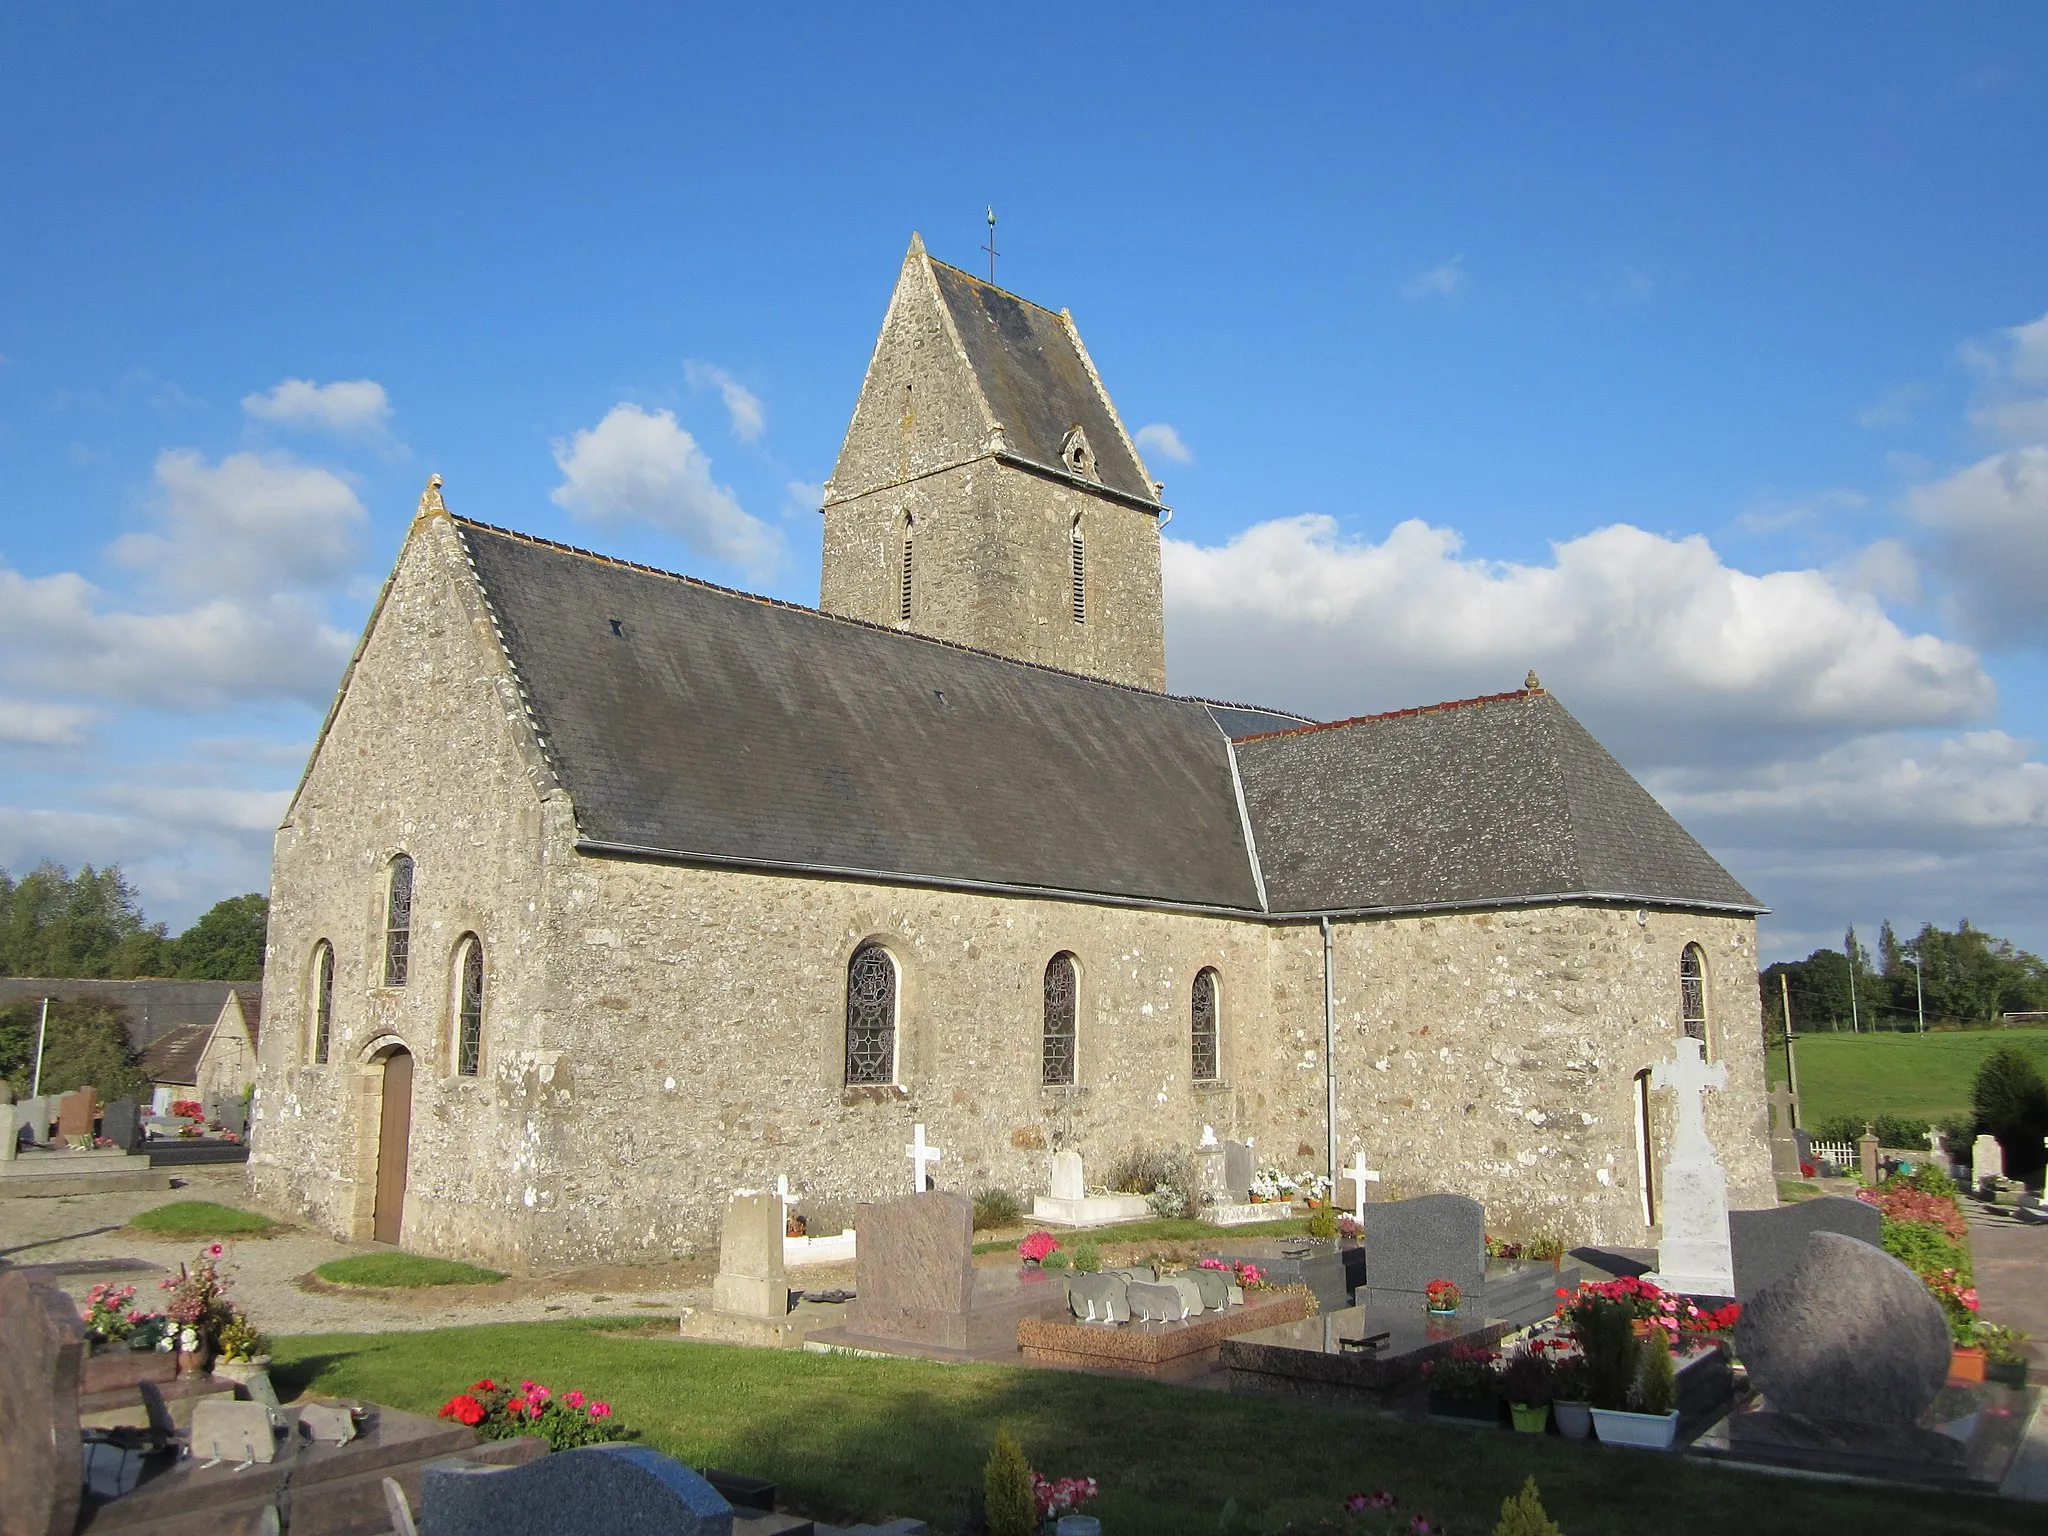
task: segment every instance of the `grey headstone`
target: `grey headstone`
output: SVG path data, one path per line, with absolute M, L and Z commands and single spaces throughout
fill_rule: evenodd
M 225 1129 L 240 1137 L 246 1137 L 248 1124 L 248 1106 L 246 1101 L 238 1096 L 224 1101 L 215 1117 Z
M 1187 1272 L 1188 1276 L 1195 1281 L 1199 1289 L 1204 1310 L 1221 1311 L 1228 1305 L 1232 1279 L 1225 1272 L 1211 1269 L 1197 1268 Z
M 354 1415 L 348 1407 L 310 1404 L 300 1409 L 298 1419 L 302 1430 L 312 1441 L 340 1446 L 355 1438 L 357 1431 Z
M 1206 1309 L 1202 1289 L 1192 1275 L 1183 1272 L 1166 1276 L 1160 1283 L 1173 1286 L 1181 1295 L 1185 1311 L 1188 1316 L 1198 1316 Z
M 1477 1296 L 1485 1281 L 1485 1212 L 1481 1203 L 1460 1195 L 1439 1194 L 1366 1205 L 1363 1239 L 1367 1286 L 1374 1291 L 1423 1292 L 1431 1280 L 1450 1279 L 1466 1294 Z
M 505 1536 L 505 1532 L 544 1531 L 550 1536 L 731 1536 L 733 1507 L 696 1472 L 669 1457 L 643 1446 L 616 1444 L 561 1451 L 514 1468 L 494 1468 L 453 1460 L 429 1464 L 422 1470 L 421 1536 Z
M 1801 1162 L 1807 1164 L 1814 1163 L 1812 1138 L 1809 1132 L 1802 1128 L 1796 1128 L 1791 1132 Z
M 789 1296 L 785 1265 L 785 1220 L 780 1198 L 770 1192 L 734 1196 L 724 1215 L 720 1251 L 720 1266 L 713 1283 L 713 1309 L 719 1313 L 780 1321 L 789 1313 Z
M 1912 1425 L 1943 1387 L 1952 1355 L 1951 1335 L 1942 1309 L 1911 1270 L 1878 1248 L 1839 1233 L 1821 1232 L 1809 1236 L 1803 1255 L 1775 1282 L 1747 1301 L 1735 1332 L 1734 1348 L 1771 1411 L 1833 1424 Z
M 1200 1146 L 1195 1151 L 1197 1196 L 1206 1204 L 1223 1204 L 1234 1203 L 1229 1193 L 1224 1151 L 1220 1146 Z
M 1228 1203 L 1243 1203 L 1248 1200 L 1254 1173 L 1253 1151 L 1250 1144 L 1227 1140 L 1223 1145 L 1224 1181 Z
M 216 1459 L 237 1463 L 249 1462 L 268 1463 L 276 1458 L 276 1444 L 269 1407 L 261 1402 L 232 1399 L 204 1399 L 194 1406 L 189 1443 L 193 1457 L 201 1460 Z
M 1129 1283 L 1121 1274 L 1106 1272 L 1098 1274 L 1074 1274 L 1067 1280 L 1067 1290 L 1070 1309 L 1075 1317 L 1088 1322 L 1122 1323 L 1131 1320 L 1127 1291 Z
M 140 1141 L 141 1131 L 138 1101 L 131 1098 L 121 1098 L 107 1104 L 102 1113 L 102 1135 L 123 1151 L 133 1151 Z
M 1127 1299 L 1132 1317 L 1139 1321 L 1178 1321 L 1186 1318 L 1187 1310 L 1181 1291 L 1171 1284 L 1129 1283 L 1127 1290 Z
M 1731 1211 L 1730 1222 L 1736 1300 L 1744 1302 L 1785 1274 L 1805 1253 L 1808 1238 L 1815 1232 L 1834 1232 L 1880 1248 L 1882 1216 L 1876 1207 L 1854 1198 L 1829 1196 L 1770 1209 Z
M 15 1122 L 19 1132 L 25 1130 L 29 1141 L 39 1145 L 47 1143 L 52 1110 L 50 1097 L 46 1095 L 21 1099 L 14 1107 Z
M 1087 1194 L 1083 1163 L 1079 1154 L 1071 1149 L 1063 1149 L 1052 1153 L 1050 1160 L 1049 1183 L 1050 1198 L 1057 1200 L 1082 1200 Z

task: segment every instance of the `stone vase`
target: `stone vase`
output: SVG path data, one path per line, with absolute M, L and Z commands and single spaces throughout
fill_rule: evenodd
M 1577 1440 L 1587 1439 L 1592 1433 L 1592 1411 L 1590 1403 L 1559 1400 L 1552 1405 L 1558 1429 L 1561 1435 L 1568 1439 Z
M 211 1349 L 203 1342 L 198 1349 L 188 1351 L 181 1348 L 177 1352 L 179 1378 L 192 1377 L 207 1374 L 212 1358 Z
M 212 1375 L 216 1380 L 233 1382 L 239 1386 L 249 1399 L 275 1409 L 281 1407 L 267 1370 L 272 1358 L 267 1354 L 248 1360 L 233 1361 L 217 1360 L 212 1367 Z

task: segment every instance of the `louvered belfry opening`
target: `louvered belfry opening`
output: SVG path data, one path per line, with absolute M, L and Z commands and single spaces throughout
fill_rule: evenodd
M 912 615 L 912 607 L 914 564 L 914 532 L 910 525 L 906 524 L 900 547 L 900 563 L 897 619 L 899 623 L 908 623 Z
M 1071 529 L 1070 542 L 1072 615 L 1075 624 L 1084 624 L 1086 620 L 1086 565 L 1083 533 L 1077 519 Z

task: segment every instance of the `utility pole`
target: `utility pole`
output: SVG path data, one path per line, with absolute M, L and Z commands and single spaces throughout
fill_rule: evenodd
M 44 997 L 42 1004 L 30 1098 L 40 1097 L 40 1081 L 44 1052 L 50 998 Z
M 1916 972 L 1916 1007 L 1918 1015 L 1918 1030 L 1922 1035 L 1926 1032 L 1924 1009 L 1924 997 L 1923 976 L 1921 962 L 1916 951 L 1912 957 Z
M 1787 973 L 1781 970 L 1780 974 L 1782 1007 L 1784 1016 L 1788 1087 L 1792 1096 L 1791 1121 L 1795 1129 L 1799 1125 L 1798 1091 L 1793 1043 L 1793 1025 L 1787 981 Z
M 1858 947 L 1854 937 L 1854 931 L 1852 926 L 1849 930 L 1845 946 L 1847 952 L 1850 995 L 1852 1007 L 1852 1033 L 1860 1033 L 1856 980 Z

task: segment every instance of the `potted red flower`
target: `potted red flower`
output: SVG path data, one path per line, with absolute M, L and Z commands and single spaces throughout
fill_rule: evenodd
M 1427 1283 L 1425 1289 L 1426 1307 L 1429 1312 L 1441 1315 L 1454 1314 L 1458 1310 L 1462 1297 L 1461 1288 L 1454 1282 L 1447 1279 L 1434 1279 Z

